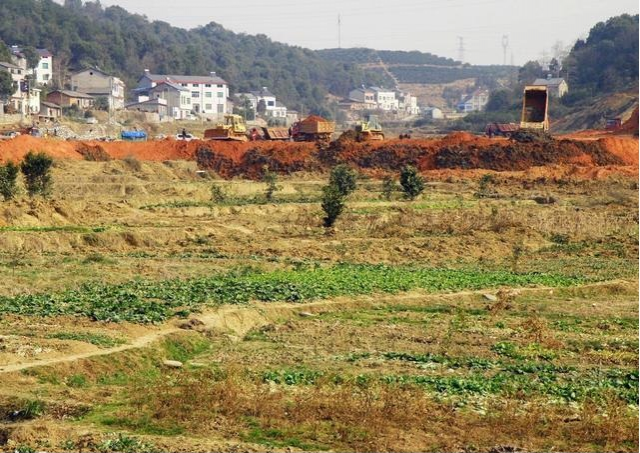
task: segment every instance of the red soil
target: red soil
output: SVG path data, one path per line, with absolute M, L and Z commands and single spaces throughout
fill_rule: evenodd
M 417 166 L 421 171 L 441 171 L 456 172 L 462 170 L 480 169 L 505 172 L 522 171 L 537 167 L 565 166 L 588 170 L 575 170 L 584 174 L 611 172 L 620 167 L 631 167 L 622 172 L 638 174 L 638 137 L 608 135 L 603 138 L 567 139 L 530 143 L 516 143 L 503 139 L 490 139 L 458 131 L 440 139 L 392 140 L 360 143 L 349 140 L 340 140 L 320 149 L 314 143 L 269 142 L 232 142 L 176 141 L 171 139 L 145 142 L 78 142 L 20 136 L 15 139 L 0 141 L 0 161 L 19 160 L 30 150 L 46 152 L 55 158 L 81 159 L 85 158 L 101 160 L 110 158 L 121 159 L 131 156 L 141 160 L 157 161 L 172 160 L 197 160 L 201 167 L 213 170 L 227 178 L 241 175 L 250 178 L 259 178 L 265 166 L 284 175 L 300 171 L 321 171 L 337 163 L 346 163 L 374 175 L 391 171 L 396 172 L 403 166 L 409 164 Z

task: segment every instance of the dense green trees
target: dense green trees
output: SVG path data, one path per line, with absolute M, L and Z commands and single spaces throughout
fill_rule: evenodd
M 563 72 L 569 73 L 569 82 L 572 88 L 588 90 L 595 94 L 612 92 L 623 89 L 632 89 L 638 85 L 639 24 L 638 15 L 632 16 L 625 14 L 597 24 L 591 29 L 586 40 L 578 40 L 563 64 Z

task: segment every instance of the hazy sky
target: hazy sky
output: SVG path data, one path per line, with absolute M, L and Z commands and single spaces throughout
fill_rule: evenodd
M 338 47 L 338 16 L 341 16 L 341 47 L 366 47 L 395 50 L 419 50 L 457 59 L 459 52 L 459 37 L 463 37 L 465 61 L 475 64 L 501 64 L 503 60 L 502 36 L 508 34 L 509 44 L 507 62 L 521 64 L 532 59 L 538 59 L 558 41 L 570 46 L 579 36 L 585 36 L 595 23 L 622 13 L 638 14 L 638 0 L 366 0 L 240 0 L 100 0 L 104 6 L 118 5 L 130 11 L 145 15 L 152 20 L 162 20 L 180 27 L 191 28 L 214 21 L 233 31 L 254 34 L 263 33 L 277 41 L 317 49 Z

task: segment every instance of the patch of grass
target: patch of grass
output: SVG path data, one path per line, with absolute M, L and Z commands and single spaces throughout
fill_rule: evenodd
M 298 434 L 290 430 L 286 430 L 274 428 L 270 428 L 256 427 L 244 433 L 241 437 L 242 441 L 265 445 L 269 447 L 282 448 L 290 447 L 297 448 L 304 451 L 319 451 L 331 449 L 325 445 L 315 442 L 311 442 L 307 440 L 301 440 Z
M 83 388 L 88 386 L 89 384 L 87 378 L 82 374 L 76 374 L 69 376 L 66 380 L 66 382 L 67 386 L 75 388 Z
M 107 231 L 108 227 L 104 226 L 94 226 L 96 227 L 73 225 L 63 225 L 59 226 L 4 226 L 0 227 L 0 231 L 17 232 L 60 232 L 83 233 L 99 233 Z
M 435 292 L 470 290 L 503 286 L 518 287 L 534 285 L 553 286 L 569 286 L 583 283 L 588 280 L 582 277 L 558 274 L 524 273 L 470 269 L 416 268 L 415 267 L 355 264 L 342 264 L 331 267 L 296 270 L 283 270 L 265 273 L 252 271 L 184 280 L 149 281 L 139 280 L 117 285 L 109 285 L 98 283 L 86 283 L 77 289 L 47 294 L 23 294 L 11 297 L 5 296 L 0 297 L 0 313 L 46 316 L 67 315 L 84 316 L 97 321 L 126 321 L 142 323 L 160 322 L 177 315 L 183 316 L 207 303 L 228 304 L 246 303 L 251 300 L 297 302 L 341 296 L 352 296 L 376 293 L 396 293 L 417 289 Z
M 56 332 L 48 335 L 48 338 L 78 341 L 89 343 L 102 348 L 111 348 L 125 343 L 126 341 L 122 339 L 109 336 L 103 334 L 86 332 Z

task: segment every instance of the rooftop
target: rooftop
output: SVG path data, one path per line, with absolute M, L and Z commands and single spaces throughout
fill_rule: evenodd
M 534 81 L 533 85 L 546 86 L 556 86 L 561 84 L 564 80 L 563 78 L 550 78 L 546 79 L 540 78 Z
M 228 84 L 225 80 L 217 76 L 213 73 L 208 76 L 171 75 L 167 74 L 153 74 L 147 71 L 144 74 L 141 78 L 147 77 L 154 83 L 166 82 L 179 83 L 192 83 L 215 84 Z
M 93 96 L 92 96 L 88 94 L 74 91 L 70 90 L 55 90 L 48 94 L 58 93 L 56 92 L 58 92 L 69 97 L 81 98 L 88 99 L 93 99 Z

